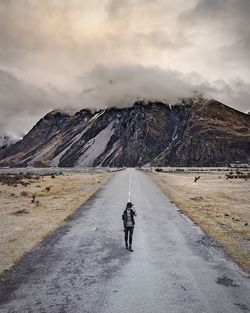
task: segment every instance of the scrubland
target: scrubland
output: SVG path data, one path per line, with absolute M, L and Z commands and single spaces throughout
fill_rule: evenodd
M 227 177 L 224 173 L 216 172 L 195 175 L 194 173 L 187 173 L 185 174 L 160 172 L 151 174 L 154 180 L 168 197 L 174 203 L 190 218 L 196 223 L 209 235 L 219 242 L 227 253 L 233 257 L 245 270 L 250 271 L 250 179 L 237 178 L 231 179 Z M 195 180 L 199 175 L 199 178 Z
M 108 179 L 113 174 L 104 172 L 102 173 L 67 173 L 59 175 L 15 175 L 0 174 L 0 257 L 0 274 L 2 274 L 18 261 L 23 254 L 31 249 L 49 233 L 65 223 L 65 219 L 74 212 L 77 208 L 94 194 Z

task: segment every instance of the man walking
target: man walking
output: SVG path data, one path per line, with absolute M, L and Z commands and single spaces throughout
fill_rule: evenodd
M 132 238 L 134 229 L 135 221 L 134 217 L 137 216 L 136 211 L 132 203 L 130 202 L 128 202 L 126 206 L 126 208 L 123 213 L 122 216 L 123 223 L 125 235 L 125 243 L 126 249 L 127 249 L 132 252 L 133 252 L 132 245 Z M 128 236 L 129 238 L 129 247 L 128 244 Z

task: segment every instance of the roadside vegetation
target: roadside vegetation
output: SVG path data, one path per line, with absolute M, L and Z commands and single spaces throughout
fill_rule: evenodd
M 111 177 L 112 173 L 107 173 L 103 171 L 103 173 L 63 173 L 49 173 L 45 175 L 34 175 L 30 173 L 22 174 L 0 174 L 0 201 L 1 205 L 0 210 L 0 275 L 5 272 L 18 261 L 23 254 L 31 249 L 49 233 L 65 223 L 65 219 L 70 215 L 83 203 L 88 199 Z
M 172 202 L 176 204 L 181 210 L 204 230 L 209 235 L 219 242 L 228 254 L 232 256 L 245 270 L 250 271 L 250 176 L 248 171 L 232 170 L 225 172 L 221 171 L 191 173 L 184 173 L 180 170 L 170 173 L 166 173 L 160 170 L 151 174 L 155 181 Z

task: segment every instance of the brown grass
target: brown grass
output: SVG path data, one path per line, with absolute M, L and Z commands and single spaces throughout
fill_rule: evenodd
M 250 182 L 243 179 L 226 180 L 224 176 L 214 173 L 202 175 L 199 181 L 194 182 L 195 175 L 189 174 L 177 174 L 153 173 L 152 176 L 155 181 L 166 194 L 180 209 L 203 229 L 207 233 L 216 240 L 221 243 L 227 253 L 233 257 L 245 270 L 250 271 Z
M 0 213 L 0 275 L 8 270 L 11 266 L 17 262 L 24 253 L 32 248 L 40 241 L 51 231 L 64 224 L 67 217 L 71 214 L 84 202 L 99 189 L 99 187 L 113 174 L 103 173 L 90 175 L 83 173 L 79 174 L 67 174 L 54 177 L 48 176 L 39 179 L 39 181 L 34 181 L 26 187 L 20 184 L 15 187 L 0 184 L 0 200 L 1 204 Z

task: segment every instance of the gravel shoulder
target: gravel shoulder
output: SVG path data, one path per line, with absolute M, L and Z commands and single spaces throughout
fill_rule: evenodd
M 10 181 L 0 184 L 0 256 L 0 276 L 8 271 L 22 256 L 26 252 L 30 250 L 48 234 L 57 228 L 65 224 L 65 220 L 83 203 L 91 197 L 113 174 L 104 172 L 102 173 L 65 173 L 61 175 L 31 175 L 31 177 L 21 179 L 21 182 Z M 16 179 L 16 174 L 11 176 Z M 6 179 L 1 179 L 2 182 Z
M 160 172 L 149 174 L 168 197 L 174 203 L 190 218 L 196 223 L 209 235 L 221 244 L 225 251 L 237 261 L 245 270 L 250 271 L 250 181 L 243 179 L 226 179 L 223 174 L 217 173 L 200 174 L 200 179 L 194 183 L 194 177 L 199 175 L 191 174 L 172 174 Z

